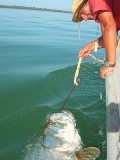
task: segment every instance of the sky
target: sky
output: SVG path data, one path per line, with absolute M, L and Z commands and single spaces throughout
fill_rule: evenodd
M 29 6 L 42 8 L 57 9 L 70 11 L 71 9 L 72 0 L 0 0 L 0 5 L 12 5 L 25 6 Z

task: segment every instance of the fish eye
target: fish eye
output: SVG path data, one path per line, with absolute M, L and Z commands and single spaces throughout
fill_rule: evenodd
M 48 120 L 47 121 L 45 125 L 45 127 L 48 127 L 49 125 L 53 125 L 53 123 L 50 119 Z
M 53 125 L 53 122 L 50 122 L 49 125 Z

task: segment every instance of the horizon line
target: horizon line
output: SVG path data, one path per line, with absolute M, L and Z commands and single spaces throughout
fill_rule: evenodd
M 0 8 L 7 8 L 20 9 L 33 10 L 47 11 L 56 12 L 60 12 L 69 13 L 73 13 L 70 11 L 62 10 L 58 9 L 54 9 L 44 8 L 39 7 L 41 8 L 37 7 L 28 7 L 24 6 L 10 5 L 0 5 Z

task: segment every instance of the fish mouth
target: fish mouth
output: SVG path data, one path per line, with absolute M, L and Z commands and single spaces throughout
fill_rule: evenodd
M 43 139 L 43 143 L 46 148 L 52 148 L 50 149 L 55 148 L 62 148 L 65 142 L 64 139 L 62 139 L 56 136 L 50 135 L 46 135 L 48 136 L 44 136 Z

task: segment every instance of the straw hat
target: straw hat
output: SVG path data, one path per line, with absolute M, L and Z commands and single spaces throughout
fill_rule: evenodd
M 78 15 L 80 11 L 84 5 L 88 0 L 73 0 L 72 9 L 73 14 L 72 21 L 76 22 L 80 21 L 79 22 L 83 20 L 79 15 L 78 17 Z

